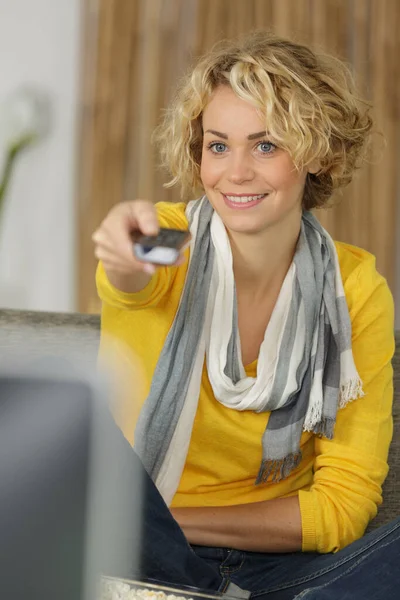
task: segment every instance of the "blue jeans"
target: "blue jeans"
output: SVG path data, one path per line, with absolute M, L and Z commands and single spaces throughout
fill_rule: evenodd
M 252 592 L 251 598 L 262 600 L 316 599 L 321 600 L 362 600 L 391 600 L 400 597 L 400 517 L 390 524 L 373 531 L 336 554 L 299 553 L 279 554 L 253 553 L 219 548 L 193 546 L 197 555 L 220 572 L 221 576 L 231 580 L 239 586 Z
M 141 462 L 110 417 L 107 438 L 117 445 L 119 452 L 131 454 L 130 469 L 126 474 L 126 480 L 133 490 L 142 482 L 145 496 L 141 548 L 141 561 L 128 572 L 111 572 L 107 574 L 134 579 L 157 581 L 177 586 L 197 588 L 203 591 L 218 592 L 237 597 L 247 597 L 240 590 L 248 590 L 253 598 L 259 600 L 289 600 L 295 599 L 315 600 L 393 600 L 400 597 L 400 518 L 368 534 L 336 554 L 298 553 L 283 554 L 246 552 L 232 549 L 197 546 L 190 546 L 177 522 L 173 518 L 157 489 L 143 467 Z

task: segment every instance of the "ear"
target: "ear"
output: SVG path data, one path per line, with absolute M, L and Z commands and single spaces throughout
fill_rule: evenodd
M 315 159 L 307 165 L 307 172 L 311 174 L 317 174 L 321 169 L 321 165 L 319 160 L 317 159 Z

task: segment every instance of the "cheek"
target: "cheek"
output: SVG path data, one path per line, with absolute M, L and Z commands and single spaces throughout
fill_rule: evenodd
M 304 187 L 305 183 L 305 177 L 296 172 L 295 173 L 291 173 L 281 179 L 281 189 L 285 191 L 290 192 L 291 190 L 296 191 L 300 190 Z
M 208 155 L 207 150 L 203 150 L 203 153 L 200 168 L 200 174 L 203 185 L 209 187 L 215 185 L 219 179 L 223 170 L 221 165 L 218 160 L 213 159 Z
M 275 189 L 280 189 L 284 191 L 288 191 L 293 189 L 298 190 L 305 186 L 306 173 L 297 171 L 294 166 L 292 161 L 286 156 L 278 162 L 274 164 L 274 168 L 271 174 L 275 184 Z

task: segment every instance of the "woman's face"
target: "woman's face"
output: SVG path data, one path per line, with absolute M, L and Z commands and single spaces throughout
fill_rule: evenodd
M 260 233 L 285 220 L 300 219 L 303 194 L 307 172 L 297 172 L 288 153 L 276 147 L 269 138 L 265 130 L 265 124 L 251 104 L 237 97 L 229 86 L 220 86 L 203 112 L 203 144 L 201 166 L 201 178 L 207 197 L 229 231 L 241 233 Z

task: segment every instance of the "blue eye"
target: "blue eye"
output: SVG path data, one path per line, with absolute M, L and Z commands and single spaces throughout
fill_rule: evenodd
M 213 142 L 213 143 L 209 145 L 210 150 L 215 153 L 223 153 L 226 149 L 226 144 L 219 142 Z
M 269 154 L 275 151 L 276 150 L 276 146 L 273 143 L 265 141 L 259 143 L 258 146 L 261 152 L 265 154 Z

